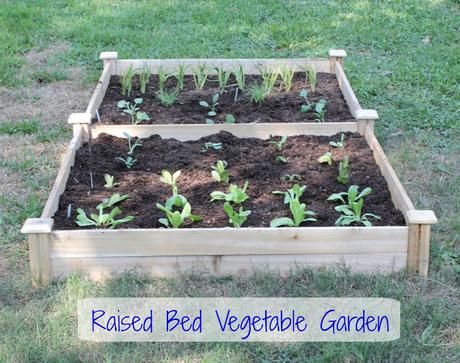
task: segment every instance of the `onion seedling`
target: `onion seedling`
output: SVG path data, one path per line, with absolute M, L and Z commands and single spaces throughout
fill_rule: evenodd
M 122 95 L 129 97 L 132 89 L 132 84 L 133 78 L 135 74 L 135 71 L 132 66 L 129 66 L 129 67 L 126 71 L 121 77 L 121 83 Z
M 172 75 L 177 79 L 177 89 L 179 90 L 183 90 L 184 86 L 185 74 L 185 70 L 189 67 L 182 64 L 178 66 L 178 68 L 177 72 Z
M 285 192 L 281 191 L 273 191 L 272 194 L 279 195 L 283 195 L 284 197 L 284 204 L 288 204 L 291 200 L 296 199 L 300 200 L 300 198 L 303 194 L 306 189 L 305 185 L 301 187 L 299 184 L 295 184 L 292 188 L 289 189 Z
M 217 66 L 215 69 L 217 73 L 217 77 L 219 86 L 220 93 L 223 93 L 228 83 L 231 73 L 231 71 L 225 71 L 223 67 L 218 68 Z
M 238 211 L 238 212 L 235 211 L 229 202 L 225 202 L 223 207 L 229 219 L 229 222 L 236 228 L 240 228 L 247 219 L 247 217 L 251 214 L 251 210 L 244 210 L 241 206 Z
M 217 115 L 216 108 L 217 107 L 219 103 L 218 102 L 220 96 L 219 93 L 217 93 L 213 95 L 211 99 L 211 103 L 207 103 L 209 102 L 203 100 L 199 101 L 199 104 L 200 106 L 208 109 L 208 116 L 213 117 Z
M 269 144 L 271 144 L 275 145 L 276 150 L 281 151 L 286 143 L 288 138 L 287 136 L 282 136 L 279 141 L 269 141 Z
M 159 203 L 155 204 L 157 208 L 166 214 L 166 218 L 160 218 L 159 221 L 161 224 L 168 228 L 180 228 L 184 224 L 186 220 L 193 222 L 201 221 L 202 217 L 195 215 L 191 214 L 191 205 L 187 202 L 183 207 L 181 212 L 177 211 L 173 211 L 164 206 Z
M 118 207 L 111 209 L 109 213 L 104 213 L 105 208 L 110 208 L 128 198 L 128 195 L 121 196 L 119 193 L 111 194 L 111 197 L 102 201 L 96 208 L 98 211 L 98 213 L 91 213 L 89 217 L 88 217 L 83 209 L 79 208 L 77 209 L 77 213 L 76 224 L 82 227 L 93 226 L 105 228 L 107 227 L 114 228 L 120 224 L 132 221 L 135 218 L 132 216 L 127 216 L 123 218 L 119 219 L 115 219 L 116 216 L 122 213 L 121 209 Z
M 258 69 L 262 78 L 262 84 L 267 94 L 270 94 L 277 80 L 279 73 L 277 70 L 269 71 L 265 68 L 259 67 Z
M 213 191 L 211 194 L 211 202 L 217 200 L 223 200 L 227 202 L 231 202 L 235 204 L 240 204 L 249 198 L 248 194 L 246 192 L 249 183 L 250 182 L 246 181 L 242 189 L 237 186 L 238 185 L 232 184 L 229 186 L 228 193 L 226 193 L 219 191 Z
M 332 154 L 331 152 L 327 152 L 316 160 L 320 163 L 327 163 L 329 166 L 332 165 L 333 160 L 332 158 Z
M 345 144 L 344 142 L 345 138 L 345 134 L 343 133 L 342 132 L 340 139 L 340 141 L 330 141 L 329 144 L 333 147 L 340 149 L 344 149 L 345 148 Z
M 212 178 L 218 182 L 222 182 L 227 183 L 229 182 L 229 174 L 227 170 L 226 171 L 227 166 L 227 162 L 222 160 L 217 160 L 215 167 L 213 164 L 211 167 L 212 169 L 211 174 Z
M 316 214 L 315 213 L 306 209 L 306 204 L 301 202 L 297 199 L 293 199 L 289 201 L 289 206 L 291 214 L 293 218 L 285 217 L 277 218 L 271 221 L 270 227 L 275 228 L 284 226 L 291 227 L 298 227 L 301 223 L 306 222 L 315 222 L 318 220 L 315 218 Z
M 115 182 L 115 180 L 114 176 L 107 174 L 105 174 L 104 177 L 105 182 L 104 187 L 108 189 L 111 189 L 115 187 L 116 186 L 120 185 L 119 183 Z
M 203 89 L 204 86 L 207 80 L 208 75 L 208 71 L 206 66 L 207 65 L 203 64 L 199 66 L 198 66 L 192 73 L 196 89 L 199 90 Z
M 234 74 L 237 85 L 239 90 L 244 91 L 245 87 L 245 74 L 242 66 L 240 65 L 235 69 L 233 70 L 233 74 Z
M 251 102 L 261 104 L 265 99 L 267 97 L 269 93 L 266 88 L 266 87 L 262 85 L 253 84 L 249 87 L 248 91 L 249 97 Z
M 119 108 L 123 110 L 121 111 L 129 115 L 130 115 L 132 124 L 136 125 L 142 122 L 142 121 L 146 121 L 150 120 L 149 116 L 144 112 L 139 110 L 140 109 L 139 105 L 142 104 L 143 100 L 142 98 L 135 98 L 134 101 L 134 105 L 129 102 L 124 100 L 120 100 L 117 104 L 118 109 Z
M 342 205 L 336 206 L 335 210 L 343 214 L 336 220 L 335 225 L 342 226 L 347 226 L 353 223 L 360 223 L 366 226 L 372 226 L 372 223 L 367 219 L 370 217 L 380 220 L 380 216 L 370 213 L 361 214 L 364 202 L 364 198 L 369 195 L 373 190 L 369 187 L 366 188 L 359 194 L 359 187 L 355 185 L 349 187 L 348 192 L 335 193 L 328 197 L 327 201 L 338 201 L 342 202 Z M 346 202 L 344 197 L 348 200 Z
M 176 101 L 178 96 L 177 91 L 173 91 L 163 90 L 164 91 L 160 91 L 156 92 L 156 96 L 157 98 L 163 106 L 167 107 L 171 107 Z
M 293 79 L 294 75 L 294 70 L 292 70 L 288 67 L 290 66 L 284 65 L 280 70 L 280 74 L 283 84 L 285 91 L 289 92 L 292 86 Z
M 131 169 L 137 161 L 137 159 L 135 159 L 130 156 L 129 155 L 126 159 L 121 157 L 118 157 L 118 159 L 124 163 L 127 169 Z
M 141 147 L 142 145 L 139 138 L 137 138 L 134 144 L 131 142 L 133 138 L 126 132 L 123 132 L 123 134 L 126 138 L 128 142 L 128 150 L 127 154 L 130 155 L 132 155 L 137 147 Z
M 311 66 L 307 66 L 306 71 L 305 69 L 306 80 L 309 84 L 313 93 L 316 89 L 317 76 L 316 72 L 313 66 L 309 65 Z
M 159 91 L 160 93 L 164 93 L 167 79 L 170 77 L 165 71 L 163 67 L 159 66 L 157 70 L 158 75 L 159 87 Z
M 144 66 L 139 74 L 140 85 L 140 89 L 142 94 L 145 94 L 148 82 L 149 83 L 151 72 L 150 68 L 146 65 L 144 65 Z
M 348 156 L 344 156 L 343 160 L 339 162 L 339 174 L 337 178 L 337 181 L 342 184 L 348 184 L 349 180 L 349 170 L 350 172 L 349 158 Z

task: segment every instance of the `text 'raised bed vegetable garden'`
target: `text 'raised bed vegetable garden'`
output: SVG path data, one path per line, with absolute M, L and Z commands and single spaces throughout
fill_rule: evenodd
M 297 266 L 323 267 L 341 264 L 357 271 L 388 272 L 407 268 L 424 276 L 428 268 L 430 225 L 437 222 L 433 212 L 415 210 L 373 133 L 374 120 L 378 117 L 374 110 L 362 110 L 341 66 L 346 52 L 332 50 L 329 59 L 227 60 L 118 60 L 115 52 L 103 52 L 104 69 L 86 112 L 69 116 L 74 128 L 74 135 L 41 218 L 27 220 L 22 230 L 29 235 L 30 260 L 33 277 L 39 284 L 80 269 L 95 279 L 130 270 L 143 274 L 167 276 L 198 269 L 217 274 L 249 273 L 256 269 L 269 268 L 285 273 Z

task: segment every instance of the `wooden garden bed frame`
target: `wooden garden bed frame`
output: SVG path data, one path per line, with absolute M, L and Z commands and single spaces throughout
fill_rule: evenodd
M 217 275 L 251 273 L 254 269 L 267 268 L 285 273 L 298 266 L 321 267 L 343 264 L 355 271 L 376 272 L 390 272 L 407 268 L 410 272 L 425 276 L 428 272 L 430 227 L 438 221 L 431 210 L 416 210 L 391 166 L 373 132 L 374 120 L 379 118 L 374 110 L 362 110 L 343 71 L 342 62 L 345 52 L 340 50 L 331 50 L 329 59 L 315 60 L 118 60 L 116 52 L 103 52 L 104 70 L 85 113 L 71 114 L 68 122 L 73 125 L 74 133 L 41 217 L 27 219 L 21 231 L 28 235 L 31 272 L 35 283 L 42 285 L 74 271 L 81 271 L 98 280 L 116 273 L 133 270 L 141 274 L 156 276 L 173 276 L 192 269 L 206 270 Z M 268 138 L 272 135 L 333 135 L 339 132 L 358 132 L 364 136 L 387 183 L 395 206 L 403 212 L 407 226 L 361 227 L 328 227 L 270 228 L 117 229 L 111 230 L 93 229 L 57 230 L 53 228 L 53 217 L 59 205 L 59 198 L 64 191 L 77 149 L 86 141 L 104 132 L 119 137 L 124 137 L 123 132 L 142 138 L 157 134 L 164 138 L 174 137 L 180 140 L 192 140 L 215 133 L 225 129 L 239 137 Z M 255 72 L 255 65 L 279 66 L 288 63 L 294 68 L 310 64 L 318 71 L 336 73 L 342 91 L 356 122 L 319 123 L 275 123 L 192 125 L 91 125 L 91 121 L 105 94 L 111 75 L 121 74 L 131 65 L 138 67 L 146 63 L 151 66 L 162 64 L 167 69 L 175 68 L 178 64 L 209 64 L 233 68 L 235 64 L 242 64 L 247 74 Z

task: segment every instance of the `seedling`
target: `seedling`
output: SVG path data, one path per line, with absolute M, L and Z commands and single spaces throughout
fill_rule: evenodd
M 344 141 L 345 139 L 345 135 L 346 134 L 342 133 L 340 139 L 340 141 L 330 141 L 329 144 L 333 147 L 340 149 L 344 149 L 345 145 Z
M 116 216 L 122 213 L 121 209 L 118 207 L 111 209 L 109 213 L 104 213 L 104 209 L 113 207 L 116 204 L 128 198 L 128 195 L 121 196 L 119 193 L 115 193 L 109 198 L 102 201 L 96 208 L 98 210 L 98 214 L 92 212 L 89 217 L 88 217 L 83 209 L 79 208 L 77 209 L 77 213 L 76 224 L 82 227 L 93 226 L 105 228 L 107 227 L 114 228 L 120 224 L 132 221 L 134 218 L 133 216 L 129 216 L 119 219 L 115 219 Z
M 279 157 L 278 155 L 275 159 L 275 161 L 280 163 L 285 164 L 287 163 L 288 158 L 285 157 L 281 155 Z
M 137 161 L 137 159 L 135 159 L 130 156 L 129 156 L 125 158 L 127 159 L 120 157 L 117 158 L 124 163 L 127 169 L 131 169 Z
M 248 94 L 251 102 L 261 104 L 265 99 L 268 95 L 269 93 L 266 88 L 266 87 L 262 85 L 253 84 L 249 87 L 248 92 Z
M 324 122 L 326 110 L 325 111 L 326 102 L 324 99 L 320 99 L 315 105 L 315 115 L 316 117 L 315 121 L 320 122 Z
M 239 90 L 244 91 L 245 87 L 245 76 L 243 68 L 240 64 L 239 67 L 234 70 L 233 73 L 235 77 L 235 79 L 237 83 L 237 88 L 235 94 L 234 101 L 236 102 L 238 95 Z
M 218 102 L 220 96 L 219 93 L 217 93 L 213 95 L 211 99 L 211 103 L 206 102 L 208 101 L 201 100 L 199 103 L 199 105 L 203 107 L 208 109 L 208 116 L 213 117 L 217 115 L 216 108 L 217 107 L 219 103 Z
M 265 68 L 258 67 L 259 71 L 262 78 L 262 84 L 265 89 L 266 93 L 269 94 L 271 93 L 274 86 L 277 80 L 279 73 L 277 70 L 269 71 Z
M 144 112 L 139 110 L 140 109 L 139 105 L 142 104 L 143 100 L 142 98 L 135 98 L 134 100 L 134 104 L 131 104 L 131 102 L 123 100 L 120 100 L 117 104 L 118 108 L 122 109 L 124 113 L 130 115 L 132 124 L 136 125 L 142 122 L 142 121 L 146 121 L 150 120 L 149 116 Z
M 236 120 L 235 119 L 234 115 L 232 114 L 227 114 L 226 117 L 226 123 L 229 124 L 234 124 Z
M 191 205 L 187 202 L 183 207 L 181 212 L 177 211 L 173 211 L 164 206 L 159 203 L 155 204 L 157 208 L 166 214 L 166 218 L 159 218 L 159 222 L 168 228 L 180 228 L 184 224 L 186 220 L 193 222 L 200 221 L 203 219 L 199 216 L 191 214 Z
M 156 92 L 156 96 L 160 102 L 163 106 L 168 107 L 172 106 L 176 101 L 178 96 L 177 91 L 173 91 L 163 90 L 164 91 L 160 91 Z
M 284 204 L 288 204 L 291 200 L 296 199 L 300 200 L 300 198 L 303 194 L 306 189 L 305 185 L 301 187 L 300 186 L 299 184 L 295 184 L 292 188 L 288 189 L 286 192 L 280 191 L 273 191 L 272 193 L 276 195 L 283 195 L 284 197 Z
M 159 85 L 159 93 L 164 93 L 167 79 L 170 77 L 160 65 L 157 70 Z
M 219 200 L 223 200 L 227 202 L 231 202 L 235 204 L 241 204 L 250 197 L 245 193 L 249 183 L 250 182 L 246 181 L 242 189 L 237 186 L 238 185 L 232 184 L 229 186 L 228 193 L 226 193 L 219 191 L 215 191 L 211 193 L 211 201 Z
M 289 203 L 290 212 L 293 218 L 285 217 L 277 218 L 271 221 L 270 227 L 275 228 L 284 226 L 291 227 L 298 227 L 301 223 L 306 222 L 315 222 L 318 220 L 315 218 L 316 214 L 315 213 L 306 209 L 306 204 L 301 202 L 297 199 L 292 199 Z
M 331 152 L 327 152 L 316 160 L 320 163 L 327 163 L 329 166 L 332 165 L 333 160 L 332 158 L 332 154 Z
M 281 180 L 286 181 L 293 182 L 297 180 L 299 181 L 301 180 L 301 176 L 297 174 L 283 174 L 280 178 Z
M 337 178 L 338 182 L 342 184 L 348 184 L 349 180 L 349 170 L 350 172 L 349 158 L 348 156 L 344 156 L 343 160 L 339 162 L 339 174 Z
M 217 77 L 219 86 L 220 93 L 223 93 L 228 83 L 231 73 L 230 71 L 225 71 L 223 67 L 220 68 L 216 67 L 215 69 L 217 73 Z
M 229 182 L 229 174 L 227 170 L 226 171 L 227 166 L 227 162 L 222 160 L 218 160 L 215 166 L 213 165 L 211 166 L 212 170 L 211 172 L 212 178 L 218 182 L 222 182 L 227 183 Z
M 128 141 L 128 150 L 127 154 L 130 155 L 132 155 L 137 147 L 141 147 L 142 145 L 139 138 L 136 139 L 135 143 L 132 143 L 132 138 L 127 132 L 123 132 L 123 134 L 126 138 Z
M 283 82 L 284 87 L 285 91 L 289 92 L 292 86 L 293 79 L 294 75 L 294 70 L 292 70 L 288 67 L 290 66 L 284 65 L 280 70 L 280 75 Z
M 182 64 L 178 66 L 178 68 L 177 72 L 173 75 L 177 80 L 177 88 L 178 90 L 182 90 L 184 88 L 185 72 L 185 70 L 189 67 Z
M 312 103 L 309 102 L 308 97 L 308 92 L 306 89 L 302 89 L 299 94 L 299 96 L 303 98 L 305 103 L 301 105 L 300 111 L 301 113 L 305 113 L 311 110 L 313 107 Z
M 151 72 L 150 68 L 146 65 L 144 65 L 144 67 L 139 74 L 140 86 L 141 93 L 145 94 L 147 85 L 149 82 Z
M 206 65 L 204 64 L 197 67 L 192 73 L 196 89 L 198 90 L 203 88 L 207 80 L 208 75 L 208 71 Z
M 335 225 L 342 226 L 347 226 L 353 223 L 360 223 L 366 226 L 372 226 L 372 223 L 367 219 L 370 217 L 380 220 L 382 217 L 369 213 L 362 214 L 362 210 L 364 202 L 364 198 L 369 195 L 373 190 L 369 187 L 365 188 L 362 192 L 358 194 L 359 190 L 359 186 L 353 185 L 349 187 L 347 192 L 336 193 L 329 196 L 328 201 L 338 201 L 342 202 L 342 205 L 336 206 L 335 210 L 343 214 L 336 220 Z M 344 197 L 348 200 L 346 202 Z
M 308 66 L 306 69 L 305 73 L 306 75 L 306 80 L 310 85 L 312 92 L 315 92 L 316 88 L 317 77 L 315 69 L 314 70 L 313 66 Z
M 104 177 L 105 183 L 104 187 L 108 189 L 110 189 L 114 188 L 114 187 L 119 185 L 119 183 L 115 182 L 115 180 L 114 176 L 107 174 L 105 174 Z
M 203 147 L 202 152 L 205 152 L 211 149 L 218 151 L 222 149 L 222 143 L 218 143 L 206 142 L 204 145 L 204 149 Z
M 241 206 L 238 211 L 239 212 L 235 212 L 235 211 L 229 202 L 225 202 L 223 207 L 226 213 L 229 218 L 229 222 L 236 228 L 240 228 L 247 219 L 247 218 L 251 213 L 250 209 L 245 211 Z
M 131 65 L 121 77 L 121 82 L 122 94 L 125 96 L 129 97 L 132 89 L 132 81 L 135 74 L 135 71 Z
M 172 174 L 167 170 L 162 170 L 161 174 L 160 181 L 165 184 L 171 186 L 173 196 L 179 195 L 178 194 L 178 192 L 177 181 L 181 173 L 181 170 L 178 170 Z
M 288 138 L 287 136 L 282 136 L 279 141 L 269 141 L 269 144 L 271 144 L 275 145 L 276 150 L 281 151 L 286 143 Z
M 325 114 L 326 112 L 325 107 L 327 102 L 323 99 L 321 99 L 315 104 L 316 103 L 311 103 L 308 99 L 308 92 L 306 89 L 302 89 L 298 96 L 302 97 L 304 100 L 304 104 L 301 105 L 300 111 L 301 113 L 305 113 L 311 110 L 314 110 L 316 116 L 315 121 L 322 122 L 324 122 Z

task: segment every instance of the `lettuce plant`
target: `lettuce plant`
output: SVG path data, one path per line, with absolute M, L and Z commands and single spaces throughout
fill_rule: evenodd
M 300 202 L 297 198 L 289 200 L 289 205 L 290 211 L 292 215 L 292 218 L 286 217 L 277 218 L 271 221 L 270 226 L 273 228 L 285 226 L 290 227 L 298 227 L 301 223 L 306 222 L 316 222 L 315 213 L 306 209 L 306 204 Z
M 227 183 L 229 182 L 229 174 L 227 170 L 226 171 L 227 166 L 227 162 L 222 160 L 218 160 L 215 166 L 213 165 L 211 166 L 212 170 L 211 172 L 212 178 L 218 182 L 222 182 Z
M 249 183 L 250 182 L 246 181 L 242 189 L 237 186 L 238 185 L 232 184 L 229 186 L 228 193 L 225 193 L 221 191 L 213 191 L 211 194 L 211 201 L 219 200 L 223 200 L 227 202 L 231 202 L 235 204 L 240 204 L 249 198 L 248 194 L 246 192 Z
M 251 212 L 250 210 L 245 210 L 241 206 L 238 211 L 238 212 L 235 211 L 229 202 L 225 202 L 223 207 L 229 219 L 229 222 L 236 228 L 240 228 L 247 219 Z
M 348 184 L 349 180 L 349 173 L 350 169 L 349 158 L 348 156 L 344 156 L 343 160 L 339 162 L 339 174 L 337 178 L 337 181 L 342 184 Z
M 155 205 L 158 209 L 165 213 L 166 218 L 160 218 L 159 221 L 161 224 L 168 228 L 179 228 L 188 220 L 194 222 L 200 221 L 203 219 L 199 216 L 191 214 L 191 206 L 188 202 L 183 206 L 182 211 L 173 211 L 169 208 L 158 203 Z

